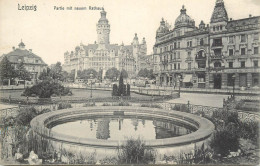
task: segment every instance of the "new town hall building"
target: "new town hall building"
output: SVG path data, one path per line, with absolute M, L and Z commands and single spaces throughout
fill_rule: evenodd
M 184 5 L 180 11 L 180 14 L 175 21 L 174 29 L 169 29 L 164 20 L 160 21 L 160 26 L 156 33 L 156 42 L 154 46 L 154 53 L 153 57 L 154 63 L 154 69 L 156 76 L 156 81 L 157 85 L 166 86 L 179 86 L 179 82 L 184 87 L 205 88 L 224 89 L 233 87 L 233 81 L 235 84 L 235 88 L 248 88 L 259 87 L 260 83 L 259 76 L 260 69 L 259 64 L 260 57 L 259 52 L 259 35 L 260 27 L 259 23 L 260 17 L 252 16 L 251 15 L 247 18 L 236 20 L 229 19 L 223 0 L 217 0 L 211 17 L 210 24 L 206 25 L 202 20 L 197 28 L 195 25 L 195 21 L 188 15 Z
M 64 55 L 64 62 L 63 69 L 68 72 L 76 71 L 80 70 L 81 71 L 85 69 L 94 69 L 98 72 L 103 72 L 102 76 L 104 77 L 107 70 L 113 67 L 117 68 L 119 70 L 125 69 L 130 77 L 136 75 L 140 69 L 140 57 L 146 55 L 147 49 L 145 37 L 140 44 L 136 33 L 131 45 L 125 45 L 122 43 L 121 45 L 115 44 L 110 44 L 110 25 L 108 20 L 106 17 L 106 13 L 103 9 L 101 12 L 101 17 L 98 22 L 96 26 L 97 34 L 98 38 L 97 39 L 97 43 L 85 45 L 81 44 L 75 48 L 75 51 L 68 52 L 68 50 Z

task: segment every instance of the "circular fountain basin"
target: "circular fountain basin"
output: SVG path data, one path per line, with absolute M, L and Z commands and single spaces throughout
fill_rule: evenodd
M 69 146 L 73 146 L 76 151 L 85 147 L 107 153 L 108 149 L 117 149 L 117 147 L 125 143 L 126 139 L 132 137 L 136 138 L 139 137 L 144 140 L 147 146 L 158 149 L 158 150 L 163 149 L 167 151 L 172 150 L 177 146 L 179 150 L 185 146 L 193 147 L 195 143 L 200 143 L 207 139 L 211 135 L 214 130 L 214 126 L 212 122 L 202 117 L 187 113 L 171 110 L 170 111 L 156 108 L 127 106 L 123 107 L 115 106 L 106 106 L 104 107 L 86 107 L 65 109 L 47 113 L 35 117 L 31 122 L 31 126 L 34 132 L 50 140 L 54 141 L 56 145 L 60 144 Z

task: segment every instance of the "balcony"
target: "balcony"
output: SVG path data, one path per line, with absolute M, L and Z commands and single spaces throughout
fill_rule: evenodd
M 206 56 L 202 56 L 196 55 L 195 58 L 196 61 L 206 61 Z
M 211 60 L 221 60 L 223 56 L 223 54 L 213 54 L 210 56 Z
M 222 42 L 215 42 L 214 44 L 214 41 L 211 47 L 214 48 L 222 48 L 223 46 Z

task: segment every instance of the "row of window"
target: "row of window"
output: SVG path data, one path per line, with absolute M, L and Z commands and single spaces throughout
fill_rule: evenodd
M 249 37 L 245 34 L 242 34 L 238 37 L 240 37 L 240 42 L 243 43 L 247 41 L 247 37 Z M 229 44 L 233 44 L 235 41 L 235 36 L 229 36 L 228 40 Z M 255 33 L 252 35 L 253 39 L 254 40 L 259 40 L 259 33 Z
M 254 47 L 253 49 L 253 53 L 254 55 L 259 54 L 259 47 Z M 246 48 L 241 48 L 240 51 L 241 56 L 242 55 L 246 55 Z M 234 49 L 229 49 L 229 56 L 233 56 L 234 54 Z
M 258 60 L 254 60 L 253 63 L 253 67 L 259 67 L 258 64 Z M 241 61 L 240 64 L 240 68 L 245 68 L 245 61 Z M 233 62 L 229 62 L 229 68 L 233 68 Z
M 180 48 L 180 42 L 174 42 L 173 45 L 167 46 L 160 48 L 160 53 L 162 53 L 168 51 L 172 51 L 174 49 Z M 204 39 L 202 38 L 200 39 L 199 40 L 199 45 L 202 45 L 200 46 L 204 45 Z M 192 41 L 187 41 L 187 47 L 192 47 Z M 155 51 L 156 53 L 156 50 Z

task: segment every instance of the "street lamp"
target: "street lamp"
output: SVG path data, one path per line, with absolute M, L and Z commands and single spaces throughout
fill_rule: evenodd
M 91 86 L 91 90 L 90 97 L 92 100 L 92 83 L 93 73 L 91 71 L 90 76 Z
M 179 85 L 179 96 L 180 98 L 180 94 L 181 82 L 181 75 L 178 75 Z
M 235 90 L 235 77 L 236 79 L 235 73 L 232 77 L 233 83 L 233 96 L 234 98 Z

